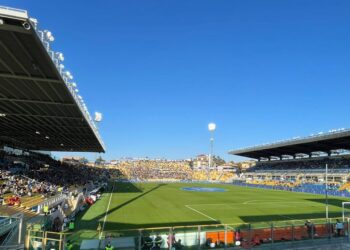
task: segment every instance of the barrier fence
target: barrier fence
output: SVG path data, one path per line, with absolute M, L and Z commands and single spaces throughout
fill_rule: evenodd
M 26 249 L 56 249 L 63 249 L 66 244 L 67 240 L 71 241 L 75 249 L 105 249 L 106 244 L 110 243 L 116 249 L 134 249 L 138 250 L 159 249 L 207 249 L 218 248 L 225 249 L 231 247 L 244 249 L 248 249 L 272 247 L 280 245 L 294 245 L 300 243 L 313 245 L 324 240 L 335 243 L 340 242 L 350 242 L 349 231 L 349 220 L 342 223 L 343 228 L 339 230 L 335 227 L 336 220 L 332 219 L 327 222 L 314 220 L 307 223 L 304 221 L 289 221 L 266 224 L 224 224 L 152 228 L 129 230 L 120 230 L 99 232 L 90 230 L 67 233 L 57 233 L 28 230 L 26 241 Z M 102 232 L 102 238 L 99 237 Z

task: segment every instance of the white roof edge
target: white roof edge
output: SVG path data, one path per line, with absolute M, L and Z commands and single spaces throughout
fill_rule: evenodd
M 0 16 L 6 16 L 16 18 L 24 19 L 28 19 L 28 12 L 25 10 L 14 8 L 4 6 L 0 6 Z
M 341 130 L 337 130 L 329 132 L 319 133 L 315 135 L 308 136 L 295 138 L 296 139 L 288 139 L 280 141 L 278 141 L 270 143 L 266 143 L 253 146 L 245 147 L 231 150 L 227 153 L 232 154 L 237 154 L 242 153 L 248 151 L 252 151 L 268 149 L 287 145 L 296 145 L 300 143 L 305 143 L 311 140 L 317 141 L 321 141 L 330 137 L 334 136 L 334 138 L 342 137 L 345 133 L 346 135 L 350 134 L 350 129 L 339 129 Z

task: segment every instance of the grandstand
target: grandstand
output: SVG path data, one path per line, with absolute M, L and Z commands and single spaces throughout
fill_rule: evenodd
M 83 192 L 101 187 L 108 179 L 108 174 L 104 169 L 90 168 L 81 165 L 73 166 L 53 160 L 49 154 L 38 153 L 46 151 L 71 151 L 104 152 L 105 147 L 93 120 L 82 97 L 78 93 L 77 85 L 73 80 L 72 74 L 63 68 L 64 55 L 51 49 L 54 37 L 50 31 L 41 28 L 38 21 L 28 15 L 27 11 L 23 10 L 0 6 L 0 163 L 0 215 L 0 249 L 22 249 L 26 229 L 35 227 L 46 230 L 58 231 L 62 229 L 63 223 L 81 209 L 81 199 Z
M 117 169 L 121 175 L 115 177 L 120 180 L 145 181 L 152 181 L 173 182 L 180 181 L 184 182 L 189 181 L 204 181 L 208 180 L 208 172 L 204 170 L 199 170 L 196 168 L 191 168 L 189 161 L 170 161 L 148 160 L 138 160 L 134 161 L 122 161 L 109 167 L 112 169 Z M 209 173 L 209 180 L 213 182 L 224 183 L 228 183 L 232 182 L 233 178 L 237 176 L 235 173 L 215 170 L 211 170 Z
M 337 196 L 349 197 L 350 158 L 349 150 L 350 148 L 350 130 L 342 129 L 338 130 L 333 130 L 327 133 L 322 133 L 302 138 L 299 137 L 288 140 L 229 151 L 231 154 L 253 158 L 257 160 L 256 165 L 245 172 L 241 177 L 240 184 L 243 181 L 250 185 L 257 185 L 261 187 L 270 187 L 301 192 L 308 192 L 321 194 L 330 193 Z M 327 176 L 325 170 L 327 164 L 328 169 Z

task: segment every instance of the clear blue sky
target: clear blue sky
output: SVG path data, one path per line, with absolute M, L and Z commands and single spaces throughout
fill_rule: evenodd
M 169 1 L 160 0 L 150 1 L 24 1 L 9 0 L 1 1 L 1 5 L 27 9 L 31 15 L 39 20 L 41 27 L 51 30 L 55 37 L 54 48 L 64 53 L 66 66 L 73 74 L 91 112 L 98 111 L 104 113 L 104 119 L 100 126 L 102 135 L 107 147 L 106 159 L 111 159 L 123 156 L 138 156 L 165 157 L 175 159 L 191 157 L 199 153 L 208 152 L 209 144 L 208 122 L 215 121 L 217 125 L 215 152 L 226 159 L 237 159 L 226 154 L 229 149 L 314 133 L 335 128 L 349 127 L 350 89 L 350 1 L 323 0 L 229 1 Z

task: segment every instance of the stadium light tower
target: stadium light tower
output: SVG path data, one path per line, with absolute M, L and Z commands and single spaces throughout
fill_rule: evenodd
M 213 154 L 214 138 L 214 132 L 216 129 L 216 124 L 214 123 L 209 123 L 208 125 L 208 129 L 210 133 L 210 150 L 208 166 L 208 182 L 210 179 L 210 170 L 212 166 L 213 158 Z

